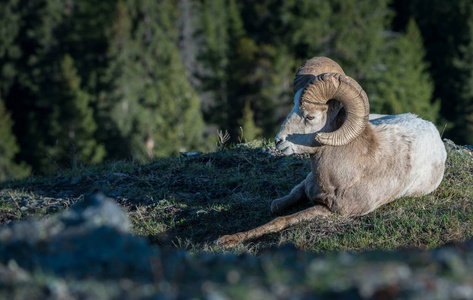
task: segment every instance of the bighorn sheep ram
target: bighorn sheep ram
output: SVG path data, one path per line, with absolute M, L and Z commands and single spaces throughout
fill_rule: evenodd
M 313 203 L 312 207 L 291 215 L 279 217 L 266 224 L 251 230 L 221 237 L 218 242 L 226 246 L 233 246 L 243 241 L 278 231 L 319 216 L 326 216 L 334 212 L 344 216 L 361 216 L 369 213 L 382 205 L 404 196 L 416 196 L 428 194 L 437 188 L 443 177 L 446 154 L 445 148 L 438 131 L 433 124 L 409 113 L 397 115 L 369 115 L 369 104 L 367 95 L 355 80 L 345 75 L 340 66 L 330 59 L 322 57 L 313 57 L 300 67 L 294 81 L 294 107 L 287 117 L 275 139 L 277 149 L 287 155 L 295 153 L 309 153 L 311 162 L 311 173 L 286 196 L 272 201 L 271 212 L 277 214 L 306 199 Z

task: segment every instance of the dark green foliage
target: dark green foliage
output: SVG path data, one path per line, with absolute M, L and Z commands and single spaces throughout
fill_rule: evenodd
M 96 127 L 91 108 L 89 107 L 90 97 L 82 88 L 80 75 L 78 73 L 73 59 L 66 51 L 69 45 L 67 41 L 71 22 L 71 7 L 61 1 L 50 0 L 46 1 L 30 1 L 28 8 L 12 1 L 11 5 L 18 4 L 10 10 L 19 14 L 16 25 L 17 30 L 13 40 L 22 50 L 16 60 L 11 60 L 11 55 L 4 58 L 13 64 L 15 71 L 6 83 L 4 92 L 7 107 L 11 109 L 15 123 L 14 131 L 19 140 L 20 148 L 19 158 L 31 164 L 36 171 L 47 172 L 62 166 L 76 166 L 78 162 L 96 163 L 101 161 L 104 155 L 103 148 L 95 140 L 93 136 Z
M 239 17 L 230 18 L 230 14 L 237 15 L 237 11 L 230 1 L 213 1 L 203 2 L 203 33 L 204 43 L 202 58 L 212 76 L 202 77 L 202 89 L 214 92 L 215 106 L 209 110 L 207 120 L 227 129 L 235 137 L 241 124 L 235 124 L 235 120 L 242 120 L 246 103 L 250 103 L 254 113 L 254 124 L 263 129 L 262 136 L 273 137 L 292 100 L 292 79 L 297 67 L 311 56 L 328 56 L 338 62 L 348 75 L 356 79 L 369 95 L 373 111 L 387 114 L 413 112 L 436 122 L 439 105 L 431 105 L 432 85 L 423 58 L 422 40 L 414 25 L 406 34 L 390 34 L 389 27 L 394 13 L 388 6 L 388 1 L 376 2 L 366 1 L 279 1 L 251 2 L 238 6 Z M 214 110 L 223 112 L 215 116 Z M 244 29 L 239 29 L 242 21 Z
M 376 94 L 369 99 L 372 101 L 371 112 L 381 113 L 383 112 L 398 113 L 411 112 L 416 114 L 425 119 L 435 122 L 437 118 L 440 107 L 440 102 L 431 100 L 434 86 L 431 78 L 427 72 L 427 64 L 423 61 L 424 53 L 425 53 L 422 42 L 422 38 L 414 20 L 410 20 L 406 32 L 390 41 L 391 45 L 386 53 L 383 55 L 385 66 L 381 71 L 382 78 L 376 85 Z
M 443 128 L 445 121 L 450 122 L 446 133 L 462 142 L 473 143 L 473 72 L 470 67 L 473 63 L 473 4 L 466 0 L 453 2 L 416 0 L 410 1 L 396 0 L 390 8 L 388 0 L 374 2 L 367 0 L 289 0 L 247 1 L 225 0 L 180 1 L 162 0 L 81 1 L 33 0 L 26 4 L 16 0 L 8 0 L 0 2 L 0 94 L 13 121 L 12 130 L 20 149 L 14 161 L 24 161 L 39 173 L 86 163 L 99 163 L 107 158 L 150 160 L 157 157 L 175 155 L 180 151 L 208 150 L 211 138 L 218 129 L 230 132 L 231 143 L 260 137 L 272 139 L 293 103 L 292 80 L 298 66 L 312 56 L 327 56 L 338 62 L 348 75 L 356 79 L 368 94 L 372 112 L 390 114 L 414 112 Z
M 172 1 L 162 1 L 157 3 L 152 1 L 120 1 L 117 6 L 113 25 L 109 32 L 110 45 L 107 57 L 110 62 L 104 78 L 109 89 L 104 92 L 98 104 L 99 121 L 102 125 L 101 132 L 109 152 L 122 157 L 133 156 L 139 159 L 147 159 L 159 156 L 168 156 L 183 150 L 193 150 L 198 146 L 201 140 L 203 124 L 197 94 L 189 83 L 176 46 L 172 20 L 176 13 L 176 7 Z
M 243 115 L 241 121 L 240 119 L 241 129 L 241 134 L 244 141 L 252 141 L 256 139 L 256 137 L 260 135 L 261 131 L 261 129 L 255 126 L 254 119 L 254 114 L 249 102 L 246 102 L 245 106 L 243 110 Z
M 0 47 L 0 90 L 15 121 L 14 131 L 20 145 L 19 159 L 30 163 L 36 171 L 47 172 L 57 168 L 73 167 L 80 163 L 100 163 L 106 155 L 117 158 L 134 157 L 143 159 L 174 154 L 181 150 L 190 150 L 200 146 L 203 124 L 198 96 L 189 83 L 176 46 L 178 35 L 175 25 L 179 11 L 173 1 L 125 1 L 117 3 L 113 1 L 82 1 L 74 3 L 52 0 L 34 0 L 26 7 L 17 1 L 2 2 L 2 40 Z
M 435 84 L 434 99 L 441 99 L 441 116 L 447 120 L 448 127 L 444 135 L 460 143 L 473 144 L 473 92 L 472 85 L 473 75 L 471 67 L 473 63 L 473 2 L 469 0 L 448 1 L 440 0 L 431 1 L 427 0 L 396 0 L 393 4 L 398 13 L 393 24 L 396 30 L 403 30 L 410 18 L 414 17 L 420 29 L 423 38 L 426 51 L 426 60 L 430 63 L 429 71 Z
M 6 179 L 15 178 L 27 177 L 32 170 L 24 163 L 19 164 L 15 163 L 15 155 L 19 152 L 19 148 L 16 139 L 11 130 L 13 125 L 10 115 L 6 110 L 2 99 L 0 97 L 0 182 Z
M 103 145 L 98 144 L 93 135 L 97 127 L 93 117 L 93 113 L 89 105 L 90 97 L 80 86 L 81 81 L 77 74 L 73 58 L 66 54 L 60 62 L 60 68 L 56 74 L 59 77 L 55 78 L 56 84 L 50 88 L 50 99 L 58 102 L 50 101 L 50 105 L 54 107 L 49 124 L 50 128 L 47 133 L 57 140 L 55 145 L 43 150 L 51 157 L 65 165 L 68 160 L 72 159 L 73 167 L 76 166 L 78 161 L 84 162 L 95 163 L 101 162 L 105 154 Z
M 204 38 L 204 44 L 200 54 L 200 58 L 203 62 L 204 68 L 199 76 L 202 82 L 202 86 L 205 91 L 211 91 L 213 100 L 206 112 L 206 119 L 223 129 L 228 129 L 232 137 L 236 137 L 238 130 L 238 120 L 241 115 L 243 104 L 239 99 L 238 90 L 239 88 L 234 81 L 237 77 L 234 73 L 242 66 L 238 66 L 237 56 L 237 47 L 244 35 L 244 31 L 237 6 L 234 0 L 211 0 L 202 2 L 201 13 L 201 34 Z
M 20 27 L 20 15 L 18 11 L 18 6 L 19 0 L 15 1 L 11 1 L 5 2 L 4 1 L 0 3 L 0 40 L 1 38 L 0 47 L 0 96 L 4 95 L 5 91 L 11 86 L 12 80 L 17 73 L 14 62 L 21 56 L 22 50 L 19 45 L 14 42 L 18 34 Z

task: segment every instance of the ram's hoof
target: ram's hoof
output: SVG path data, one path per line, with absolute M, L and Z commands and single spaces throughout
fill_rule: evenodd
M 217 245 L 221 245 L 228 248 L 229 247 L 234 247 L 238 245 L 238 244 L 242 242 L 242 236 L 238 233 L 236 234 L 230 235 L 226 235 L 219 238 L 216 242 Z

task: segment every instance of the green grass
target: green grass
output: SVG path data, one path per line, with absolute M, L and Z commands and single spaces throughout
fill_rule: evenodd
M 448 148 L 447 166 L 443 182 L 435 192 L 423 197 L 399 199 L 363 217 L 346 218 L 335 215 L 327 218 L 320 218 L 227 250 L 217 246 L 213 242 L 219 236 L 253 228 L 272 220 L 269 209 L 271 201 L 286 194 L 310 172 L 309 160 L 295 157 L 271 157 L 261 149 L 271 146 L 266 142 L 245 147 L 234 147 L 195 157 L 160 159 L 148 164 L 143 164 L 121 161 L 95 166 L 62 171 L 54 176 L 29 178 L 25 180 L 2 183 L 0 191 L 0 214 L 2 223 L 24 219 L 39 218 L 54 211 L 44 207 L 32 211 L 19 209 L 21 201 L 36 201 L 42 199 L 51 199 L 59 203 L 68 202 L 56 210 L 60 210 L 89 193 L 99 191 L 115 199 L 128 212 L 133 223 L 133 233 L 147 237 L 149 241 L 162 247 L 184 249 L 194 253 L 231 251 L 257 253 L 275 245 L 292 244 L 300 249 L 318 252 L 335 251 L 361 251 L 374 249 L 421 248 L 434 248 L 451 241 L 463 241 L 471 238 L 473 234 L 473 158 L 466 153 Z M 301 205 L 291 210 L 288 214 L 303 209 L 308 205 Z

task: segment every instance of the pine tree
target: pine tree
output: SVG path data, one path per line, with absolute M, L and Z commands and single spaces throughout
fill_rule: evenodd
M 469 145 L 473 145 L 473 69 L 470 67 L 473 66 L 473 37 L 468 44 L 461 48 L 462 52 L 462 59 L 454 61 L 458 71 L 461 70 L 464 75 L 461 86 L 458 86 L 461 97 L 455 107 L 455 115 L 456 119 L 454 122 L 455 127 L 451 131 L 450 135 L 457 138 L 459 142 L 464 142 Z M 473 13 L 472 13 L 469 25 L 472 34 L 473 36 Z
M 473 3 L 462 1 L 459 8 L 464 12 L 464 20 L 468 34 L 464 43 L 458 47 L 459 53 L 457 57 L 453 60 L 453 64 L 457 72 L 461 75 L 459 84 L 457 86 L 460 98 L 455 106 L 455 118 L 454 122 L 455 126 L 450 134 L 455 137 L 458 137 L 459 141 L 464 142 L 470 145 L 473 145 L 473 68 L 470 66 L 473 66 Z
M 147 71 L 150 80 L 146 82 L 145 89 L 146 93 L 142 99 L 141 104 L 149 114 L 142 119 L 147 133 L 147 143 L 152 142 L 156 146 L 152 150 L 155 156 L 165 156 L 182 151 L 193 150 L 199 147 L 201 142 L 203 126 L 203 121 L 200 109 L 199 99 L 189 80 L 181 60 L 177 46 L 178 39 L 176 25 L 176 21 L 179 13 L 177 3 L 168 0 L 157 3 L 148 0 L 143 2 L 141 9 L 144 21 L 137 27 L 136 34 L 143 39 L 149 38 L 149 44 L 142 48 L 141 60 Z M 153 20 L 160 20 L 160 25 L 154 24 Z M 149 36 L 149 32 L 154 34 Z
M 202 18 L 201 23 L 201 34 L 204 38 L 202 47 L 203 51 L 200 53 L 199 58 L 203 63 L 204 68 L 199 75 L 202 85 L 203 90 L 211 93 L 212 100 L 205 104 L 206 108 L 205 113 L 206 120 L 213 123 L 226 130 L 232 130 L 231 126 L 228 123 L 232 117 L 228 97 L 229 73 L 228 73 L 231 49 L 229 43 L 230 38 L 228 30 L 229 26 L 229 21 L 227 9 L 227 4 L 225 0 L 208 0 L 202 2 L 201 14 Z M 236 39 L 240 37 L 233 37 Z M 234 132 L 232 131 L 232 137 Z
M 240 120 L 242 135 L 244 139 L 245 140 L 240 142 L 245 142 L 245 141 L 249 142 L 254 140 L 258 137 L 260 137 L 261 131 L 261 129 L 256 126 L 254 120 L 254 114 L 252 108 L 251 110 L 250 102 L 246 102 L 245 106 L 243 110 L 243 115 L 241 120 Z
M 15 156 L 19 151 L 19 147 L 17 143 L 16 139 L 12 132 L 13 123 L 11 119 L 10 115 L 6 110 L 2 99 L 0 97 L 0 182 L 7 179 L 12 178 L 20 178 L 28 176 L 32 169 L 24 163 L 18 164 L 15 161 Z
M 393 5 L 397 12 L 397 16 L 393 23 L 396 30 L 403 30 L 407 25 L 409 18 L 414 17 L 422 34 L 426 51 L 426 59 L 429 63 L 429 71 L 434 82 L 434 99 L 441 99 L 441 115 L 447 122 L 447 128 L 443 136 L 454 140 L 458 143 L 466 143 L 473 144 L 473 93 L 471 87 L 473 75 L 470 68 L 473 61 L 473 2 L 469 0 L 448 1 L 438 0 L 395 0 Z
M 391 41 L 387 50 L 383 56 L 385 60 L 382 76 L 378 81 L 375 88 L 376 92 L 374 96 L 370 98 L 371 102 L 375 104 L 371 106 L 371 111 L 377 113 L 386 113 L 393 114 L 409 112 L 415 113 L 425 119 L 435 122 L 437 118 L 440 107 L 440 101 L 431 102 L 434 87 L 433 82 L 427 70 L 427 65 L 424 61 L 425 52 L 420 32 L 413 18 L 409 23 L 405 33 L 395 38 Z
M 91 163 L 100 162 L 104 155 L 102 147 L 97 143 L 92 135 L 95 128 L 95 123 L 92 118 L 89 95 L 83 90 L 79 73 L 71 56 L 67 52 L 71 45 L 70 39 L 76 33 L 71 31 L 74 7 L 71 3 L 57 0 L 39 0 L 30 2 L 27 7 L 12 0 L 11 4 L 18 4 L 13 10 L 20 14 L 17 33 L 13 40 L 13 49 L 17 48 L 18 59 L 11 60 L 14 71 L 9 83 L 4 92 L 7 106 L 12 112 L 15 123 L 14 131 L 20 145 L 19 159 L 26 161 L 37 171 L 46 172 L 55 169 L 55 165 L 60 166 L 70 166 L 72 162 L 81 161 Z
M 102 91 L 97 103 L 97 110 L 96 114 L 99 125 L 98 138 L 106 144 L 107 152 L 111 154 L 113 158 L 123 158 L 128 157 L 133 153 L 141 152 L 138 156 L 145 155 L 142 141 L 134 140 L 133 131 L 134 124 L 139 107 L 138 103 L 141 91 L 144 89 L 144 83 L 140 78 L 142 74 L 139 65 L 135 62 L 138 55 L 138 46 L 132 39 L 132 16 L 130 16 L 131 10 L 125 1 L 118 1 L 115 11 L 113 22 L 107 30 L 107 37 L 109 46 L 107 56 L 108 66 L 105 72 L 103 87 L 106 87 Z
M 253 11 L 258 8 L 256 3 L 248 3 L 238 6 L 236 1 L 213 0 L 202 3 L 202 30 L 203 42 L 201 57 L 205 67 L 201 75 L 203 91 L 211 92 L 213 103 L 207 106 L 206 113 L 207 121 L 229 131 L 233 142 L 237 142 L 237 138 L 240 133 L 240 125 L 245 132 L 245 124 L 252 124 L 256 132 L 260 132 L 264 136 L 274 136 L 279 119 L 277 109 L 281 106 L 280 99 L 288 96 L 289 87 L 293 76 L 292 59 L 282 47 L 278 48 L 272 45 L 266 34 L 256 35 L 262 28 L 255 28 L 255 32 L 247 32 L 246 28 L 256 27 L 260 24 L 248 24 L 255 21 L 254 16 L 257 12 Z M 251 107 L 253 120 L 249 120 L 249 107 Z
M 13 129 L 20 146 L 19 159 L 25 161 L 32 166 L 34 170 L 44 171 L 51 163 L 44 160 L 46 153 L 40 149 L 45 143 L 48 124 L 50 117 L 50 107 L 49 98 L 39 96 L 48 92 L 45 87 L 50 87 L 49 81 L 49 75 L 53 69 L 53 62 L 58 56 L 59 43 L 54 34 L 60 24 L 62 15 L 62 7 L 61 1 L 51 0 L 31 1 L 27 7 L 19 2 L 11 1 L 9 5 L 15 5 L 10 9 L 20 15 L 16 27 L 11 24 L 9 25 L 16 28 L 16 34 L 13 38 L 13 48 L 17 49 L 15 58 L 9 61 L 13 70 L 3 93 L 7 108 L 11 111 L 15 125 Z
M 15 66 L 15 61 L 21 57 L 21 50 L 18 44 L 15 43 L 20 30 L 21 14 L 18 12 L 19 0 L 12 0 L 8 1 L 0 2 L 0 38 L 1 36 L 0 45 L 0 96 L 5 96 L 6 92 L 11 86 L 13 83 L 13 79 L 17 73 Z
M 90 97 L 86 92 L 81 89 L 81 80 L 77 73 L 74 61 L 71 56 L 66 54 L 60 62 L 60 72 L 58 72 L 57 83 L 56 88 L 52 88 L 51 100 L 55 100 L 51 117 L 49 134 L 56 140 L 55 145 L 48 145 L 47 153 L 54 159 L 64 164 L 72 160 L 74 166 L 76 166 L 77 162 L 98 163 L 102 161 L 105 155 L 104 146 L 97 143 L 94 137 L 94 133 L 97 128 L 90 105 Z
M 62 26 L 57 29 L 62 47 L 64 48 L 64 52 L 70 55 L 74 59 L 78 74 L 82 79 L 81 88 L 91 96 L 91 101 L 93 105 L 97 102 L 101 92 L 105 88 L 101 79 L 104 75 L 108 62 L 105 58 L 109 45 L 109 41 L 106 36 L 107 32 L 113 20 L 115 11 L 117 4 L 117 0 L 103 0 L 99 1 L 91 0 L 83 0 L 79 1 L 62 1 L 64 18 Z
M 99 107 L 102 111 L 102 123 L 109 124 L 109 128 L 103 128 L 106 135 L 113 131 L 112 140 L 106 143 L 111 153 L 119 153 L 121 157 L 132 155 L 139 159 L 147 159 L 159 156 L 167 156 L 183 150 L 196 149 L 201 141 L 203 124 L 198 97 L 188 81 L 177 47 L 177 32 L 174 28 L 177 10 L 174 1 L 143 1 L 122 1 L 118 4 L 115 22 L 109 34 L 110 44 L 108 58 L 110 62 L 106 79 L 109 87 L 101 100 Z
M 231 82 L 232 90 L 234 94 L 232 98 L 236 103 L 231 107 L 242 107 L 239 111 L 235 112 L 235 118 L 239 118 L 238 126 L 242 126 L 245 131 L 245 137 L 253 139 L 257 136 L 271 138 L 278 131 L 280 120 L 277 119 L 277 110 L 281 105 L 281 99 L 293 97 L 289 95 L 290 87 L 293 78 L 291 60 L 285 52 L 277 50 L 274 46 L 267 44 L 258 44 L 252 39 L 248 37 L 240 38 L 237 48 L 238 55 L 232 63 Z M 244 128 L 248 126 L 254 128 L 249 131 Z M 254 131 L 254 134 L 248 135 L 250 131 Z

